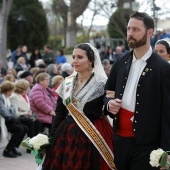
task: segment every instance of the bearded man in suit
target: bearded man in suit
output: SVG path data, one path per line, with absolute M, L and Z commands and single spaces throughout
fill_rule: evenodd
M 170 100 L 170 67 L 169 63 L 160 57 L 157 53 L 152 50 L 150 43 L 150 38 L 152 37 L 154 30 L 154 21 L 148 14 L 137 12 L 132 15 L 128 23 L 127 30 L 127 41 L 129 46 L 132 50 L 124 56 L 117 59 L 112 68 L 110 75 L 106 84 L 105 114 L 113 118 L 114 142 L 114 147 L 115 163 L 118 169 L 119 170 L 155 170 L 160 168 L 152 167 L 149 163 L 149 156 L 152 150 L 160 148 L 168 152 L 170 148 L 170 114 L 169 110 Z

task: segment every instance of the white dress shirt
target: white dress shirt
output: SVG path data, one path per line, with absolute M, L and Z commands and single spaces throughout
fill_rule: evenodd
M 151 56 L 152 52 L 152 48 L 150 46 L 150 48 L 147 52 L 142 58 L 138 59 L 137 60 L 135 56 L 133 53 L 133 58 L 132 63 L 128 77 L 126 85 L 122 99 L 122 108 L 123 108 L 130 111 L 134 112 L 135 108 L 136 98 L 136 92 L 139 79 L 147 63 L 146 60 Z

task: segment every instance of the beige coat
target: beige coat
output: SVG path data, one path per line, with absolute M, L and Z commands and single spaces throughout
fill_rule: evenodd
M 28 103 L 27 101 L 26 103 L 26 101 L 22 95 L 17 93 L 13 93 L 10 98 L 11 102 L 11 103 L 14 107 L 16 111 L 16 116 L 27 115 L 30 110 L 30 105 L 28 96 L 26 96 L 27 98 Z

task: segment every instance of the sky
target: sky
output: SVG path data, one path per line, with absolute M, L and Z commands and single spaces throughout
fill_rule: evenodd
M 157 12 L 156 13 L 159 17 L 161 19 L 165 19 L 167 16 L 170 17 L 170 0 L 155 0 L 156 7 L 157 6 L 159 7 L 164 10 L 160 10 Z M 153 15 L 153 11 L 151 10 L 152 0 L 136 0 L 136 2 L 139 2 L 139 6 L 140 6 L 138 10 L 138 11 L 142 12 L 146 12 L 150 15 Z M 100 16 L 96 16 L 93 22 L 93 25 L 107 25 L 109 20 L 107 17 Z M 92 14 L 90 10 L 86 10 L 84 13 L 84 17 L 83 24 L 85 26 L 89 26 L 91 23 L 91 19 L 90 17 Z M 38 0 L 44 3 L 51 1 L 49 0 Z M 78 23 L 80 23 L 82 19 L 82 17 L 79 17 L 77 20 Z M 166 13 L 164 14 L 161 13 Z M 114 12 L 114 9 L 113 10 Z

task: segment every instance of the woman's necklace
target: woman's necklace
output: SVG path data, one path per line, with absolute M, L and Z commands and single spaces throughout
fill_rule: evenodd
M 93 74 L 91 74 L 87 76 L 82 78 L 78 78 L 78 80 L 82 85 L 82 83 L 87 81 L 91 76 Z
M 75 106 L 77 106 L 77 104 L 78 104 L 80 99 L 77 99 L 77 96 L 80 92 L 88 83 L 91 79 L 93 77 L 94 73 L 92 73 L 86 82 L 83 86 L 77 93 L 78 94 L 73 93 L 75 92 L 76 85 L 78 81 L 78 75 L 77 73 L 76 77 L 74 81 L 73 88 L 72 97 L 72 101 Z

